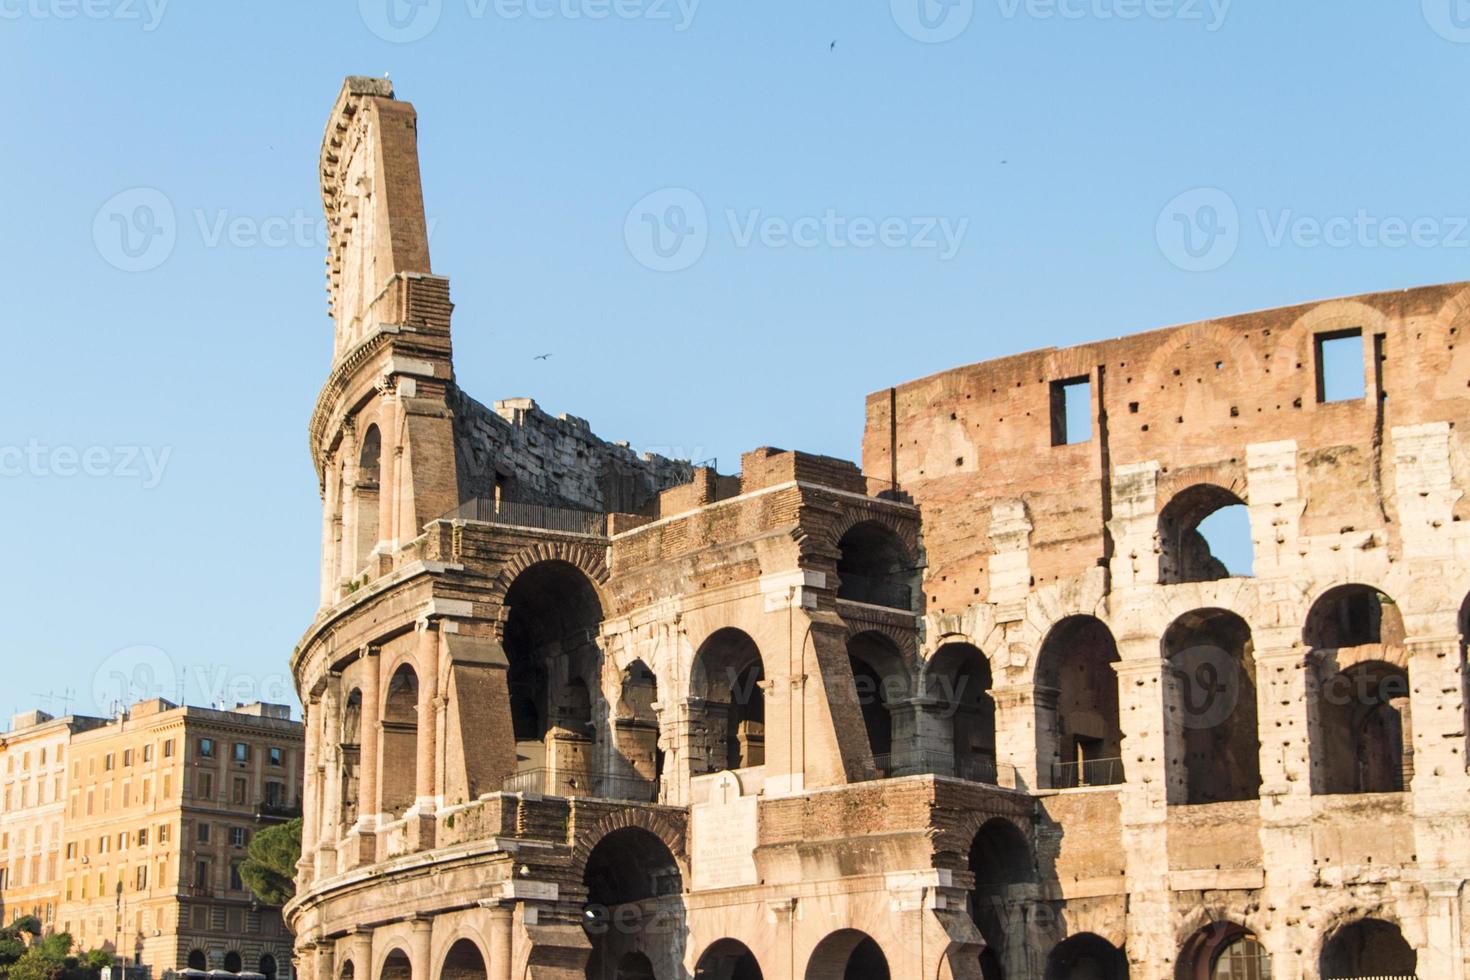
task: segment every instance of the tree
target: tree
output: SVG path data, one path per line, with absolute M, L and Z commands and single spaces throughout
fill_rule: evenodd
M 283 905 L 295 895 L 296 866 L 301 856 L 301 836 L 303 820 L 297 819 L 260 831 L 250 842 L 246 859 L 239 870 L 241 879 L 261 903 L 271 905 Z
M 6 967 L 21 960 L 27 952 L 27 943 L 22 934 L 28 934 L 34 938 L 42 934 L 42 925 L 35 916 L 20 916 L 8 927 L 0 930 L 0 973 L 5 972 Z

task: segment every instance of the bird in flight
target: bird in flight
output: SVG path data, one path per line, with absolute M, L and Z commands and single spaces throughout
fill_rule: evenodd
M 833 40 L 830 44 L 829 51 L 834 51 L 837 45 L 837 41 Z
M 550 353 L 544 353 L 546 354 L 537 355 L 532 359 L 536 360 L 549 360 L 553 355 Z

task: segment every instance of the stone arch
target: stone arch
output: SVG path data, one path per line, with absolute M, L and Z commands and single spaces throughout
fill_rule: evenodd
M 208 971 L 208 960 L 207 955 L 204 950 L 197 948 L 193 948 L 188 952 L 186 960 L 186 967 L 191 970 Z M 351 980 L 350 975 L 346 975 L 346 980 Z M 350 961 L 346 966 L 350 968 Z
M 275 957 L 269 953 L 265 953 L 260 956 L 258 963 L 258 972 L 268 980 L 277 980 L 278 972 L 278 966 Z
M 1091 785 L 1115 785 L 1123 781 L 1122 740 L 1117 676 L 1113 666 L 1121 661 L 1111 630 L 1097 616 L 1070 616 L 1056 623 L 1048 632 L 1037 656 L 1035 669 L 1036 757 L 1038 785 L 1048 788 L 1072 788 Z
M 1199 529 L 1205 520 L 1227 509 L 1246 507 L 1245 488 L 1203 482 L 1184 487 L 1160 507 L 1156 532 L 1159 551 L 1159 583 L 1164 584 L 1211 581 L 1232 577 L 1232 573 L 1212 550 L 1211 546 Z M 1247 543 L 1253 558 L 1254 550 L 1247 524 Z
M 685 881 L 678 857 L 659 835 L 641 827 L 625 826 L 604 834 L 589 850 L 581 865 L 587 903 L 584 909 L 584 922 L 591 947 L 586 976 L 591 980 L 654 980 L 683 962 L 683 944 L 688 940 L 683 901 Z
M 243 971 L 243 960 L 241 955 L 237 950 L 231 949 L 225 953 L 223 961 L 223 967 L 226 972 L 237 974 Z
M 412 975 L 411 957 L 406 949 L 400 945 L 392 945 L 382 956 L 376 975 L 376 980 L 413 980 Z
M 890 775 L 910 769 L 917 762 L 910 752 L 902 758 L 895 757 L 895 749 L 913 745 L 916 722 L 910 698 L 914 688 L 913 680 L 902 650 L 883 632 L 867 629 L 849 638 L 846 648 L 854 685 L 852 693 L 863 720 L 867 744 L 879 775 Z
M 380 812 L 401 815 L 415 803 L 417 790 L 420 679 L 418 672 L 409 658 L 405 658 L 397 666 L 384 686 L 381 720 L 380 754 Z
M 437 974 L 439 980 L 487 980 L 489 959 L 485 950 L 476 939 L 465 936 L 461 936 L 453 941 L 446 950 L 440 962 Z
M 957 642 L 945 642 L 931 654 L 921 673 L 921 692 L 937 706 L 938 749 L 944 757 L 938 760 L 941 769 L 960 778 L 991 784 L 997 783 L 997 713 L 993 694 L 995 683 L 991 661 L 980 647 L 964 640 Z
M 1166 669 L 1164 689 L 1169 803 L 1193 804 L 1258 799 L 1261 777 L 1254 649 L 1250 625 L 1239 615 L 1220 608 L 1192 610 L 1175 620 L 1164 633 L 1161 643 Z
M 1320 980 L 1350 980 L 1357 977 L 1412 977 L 1418 974 L 1418 952 L 1406 941 L 1398 925 L 1389 919 L 1369 917 L 1343 922 L 1324 935 L 1319 958 Z
M 709 773 L 764 764 L 765 692 L 761 685 L 766 681 L 764 658 L 756 641 L 746 631 L 733 627 L 722 627 L 711 632 L 698 647 L 691 662 L 687 692 L 692 704 L 699 704 L 695 728 L 707 734 L 695 744 L 691 743 L 689 763 L 691 774 Z
M 1377 587 L 1356 582 L 1343 582 L 1329 587 L 1313 600 L 1304 619 L 1302 638 L 1305 645 L 1315 650 L 1348 648 L 1370 645 L 1403 646 L 1405 634 L 1402 614 L 1393 598 Z
M 889 509 L 876 506 L 854 507 L 844 505 L 825 542 L 834 553 L 840 553 L 840 542 L 857 525 L 870 522 L 881 524 L 900 541 L 911 563 L 915 561 L 919 551 L 918 529 L 912 521 L 901 519 Z
M 1215 980 L 1221 961 L 1228 958 L 1236 963 L 1237 972 L 1226 976 L 1268 976 L 1270 972 L 1260 972 L 1262 965 L 1269 971 L 1270 956 L 1256 933 L 1247 927 L 1229 919 L 1217 919 L 1208 922 L 1196 930 L 1183 941 L 1176 963 L 1175 980 Z M 1245 972 L 1254 968 L 1256 972 Z
M 1047 957 L 1044 980 L 1128 980 L 1129 971 L 1127 958 L 1122 949 L 1102 937 L 1092 933 L 1081 933 L 1069 937 L 1055 946 Z
M 578 881 L 586 875 L 588 859 L 598 843 L 613 832 L 627 828 L 634 828 L 646 831 L 659 839 L 673 856 L 683 881 L 690 881 L 683 828 L 678 823 L 661 813 L 635 808 L 621 808 L 596 821 L 580 834 L 571 852 L 569 869 Z
M 763 974 L 757 958 L 748 946 L 739 940 L 731 938 L 723 938 L 712 943 L 706 948 L 697 962 L 694 975 L 697 980 L 763 980 Z
M 606 778 L 617 785 L 606 787 L 607 795 L 613 798 L 649 801 L 656 800 L 664 766 L 664 756 L 660 744 L 660 722 L 654 706 L 658 701 L 658 682 L 655 673 L 642 659 L 633 658 L 618 673 L 618 695 L 611 722 L 614 771 Z
M 836 592 L 840 599 L 912 612 L 915 608 L 914 595 L 917 578 L 915 551 L 896 526 L 896 522 L 869 516 L 864 519 L 852 521 L 836 540 L 837 572 Z
M 818 943 L 810 956 L 804 975 L 805 980 L 889 980 L 891 975 L 886 958 L 876 941 L 866 933 L 855 929 L 842 929 L 830 934 Z
M 611 594 L 606 590 L 610 575 L 601 550 L 579 542 L 553 540 L 540 542 L 522 549 L 506 560 L 487 591 L 485 600 L 495 612 L 497 635 L 503 639 L 506 614 L 506 596 L 514 582 L 531 567 L 547 562 L 559 561 L 575 567 L 585 576 L 597 593 L 605 615 L 610 615 L 614 605 Z

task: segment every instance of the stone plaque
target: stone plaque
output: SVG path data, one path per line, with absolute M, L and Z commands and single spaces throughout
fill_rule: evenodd
M 696 891 L 754 884 L 758 881 L 753 852 L 757 842 L 757 797 L 744 795 L 739 778 L 731 771 L 717 776 L 710 787 L 709 802 L 693 805 L 691 816 L 691 861 L 692 889 Z

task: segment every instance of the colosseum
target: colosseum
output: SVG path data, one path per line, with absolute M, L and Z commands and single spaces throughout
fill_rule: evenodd
M 304 980 L 833 980 L 1465 978 L 1470 789 L 1464 668 L 1470 571 L 1470 451 L 1456 423 L 1470 418 L 1469 283 L 1371 295 L 1233 317 L 957 368 L 868 395 L 861 464 L 765 447 L 745 454 L 736 477 L 599 440 L 581 418 L 548 415 L 527 398 L 480 404 L 454 383 L 449 281 L 431 271 L 416 145 L 417 114 L 382 79 L 348 78 L 330 114 L 320 159 L 336 352 L 308 429 L 323 500 L 321 608 L 292 657 L 307 722 L 306 811 L 298 895 L 287 909 Z M 1235 507 L 1250 564 L 1233 574 L 1200 526 Z M 1361 355 L 1361 387 L 1344 398 L 1330 389 L 1323 361 L 1343 340 Z

